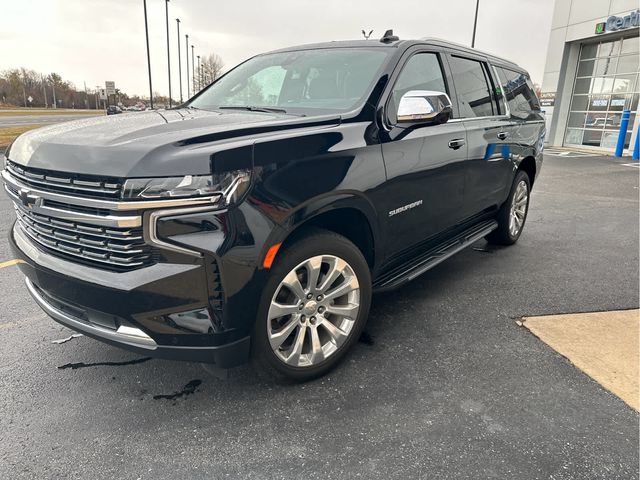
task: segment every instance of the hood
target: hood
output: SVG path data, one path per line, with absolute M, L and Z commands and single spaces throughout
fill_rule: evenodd
M 218 112 L 190 109 L 169 110 L 126 113 L 117 115 L 96 117 L 60 123 L 30 131 L 17 138 L 7 153 L 9 159 L 24 166 L 73 173 L 119 177 L 152 177 L 210 173 L 210 155 L 234 146 L 251 144 L 255 135 L 273 133 L 294 128 L 335 125 L 340 122 L 340 117 L 300 117 L 282 114 L 234 110 Z

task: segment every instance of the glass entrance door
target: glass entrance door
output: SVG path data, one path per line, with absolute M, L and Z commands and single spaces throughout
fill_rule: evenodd
M 616 146 L 623 109 L 631 109 L 631 117 L 627 134 L 625 148 L 628 148 L 640 96 L 639 60 L 640 44 L 640 37 L 629 37 L 620 39 L 582 45 L 564 141 L 565 145 L 578 145 L 582 147 L 590 147 L 612 149 Z

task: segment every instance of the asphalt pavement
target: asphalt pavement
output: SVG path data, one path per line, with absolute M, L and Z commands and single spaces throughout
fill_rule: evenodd
M 516 479 L 638 479 L 638 414 L 518 324 L 517 318 L 533 315 L 638 308 L 638 169 L 612 157 L 548 156 L 534 189 L 528 221 L 518 245 L 496 249 L 481 241 L 396 292 L 375 296 L 366 334 L 343 364 L 327 377 L 303 385 L 273 382 L 245 366 L 231 371 L 225 380 L 198 364 L 149 360 L 81 336 L 57 345 L 51 341 L 69 336 L 71 332 L 46 317 L 29 297 L 17 266 L 0 268 L 0 340 L 0 478 L 89 478 L 93 479 L 246 478 Z M 14 216 L 8 199 L 0 197 L 0 262 L 12 259 L 5 239 Z

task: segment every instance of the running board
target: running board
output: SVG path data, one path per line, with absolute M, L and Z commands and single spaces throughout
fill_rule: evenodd
M 497 228 L 499 224 L 494 220 L 488 220 L 475 225 L 443 243 L 431 249 L 408 262 L 384 274 L 374 282 L 373 287 L 374 292 L 381 292 L 397 288 L 419 276 L 442 262 L 448 258 L 464 249 L 485 236 Z

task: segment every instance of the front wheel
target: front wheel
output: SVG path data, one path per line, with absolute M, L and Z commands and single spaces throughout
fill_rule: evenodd
M 487 240 L 491 243 L 503 245 L 511 245 L 517 242 L 523 230 L 527 216 L 530 196 L 530 180 L 528 174 L 523 171 L 518 171 L 515 177 L 509 196 L 500 209 L 497 217 L 498 223 L 498 228 L 488 235 Z
M 357 340 L 365 325 L 371 300 L 371 278 L 367 263 L 359 249 L 344 237 L 327 231 L 317 230 L 280 251 L 275 265 L 266 284 L 258 311 L 252 344 L 257 362 L 284 376 L 299 381 L 308 380 L 322 375 L 335 366 Z

